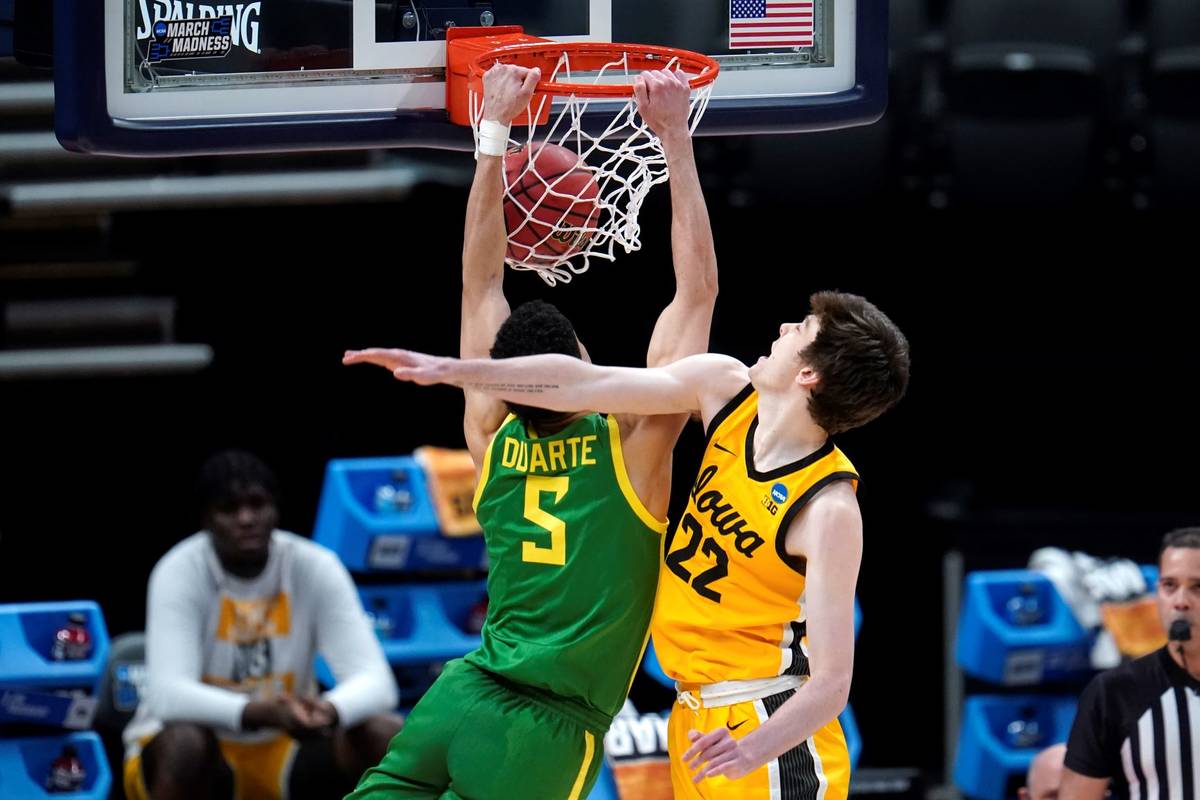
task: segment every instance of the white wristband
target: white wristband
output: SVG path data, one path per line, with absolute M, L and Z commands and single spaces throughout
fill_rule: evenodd
M 479 154 L 491 156 L 503 156 L 507 151 L 510 126 L 494 120 L 485 119 L 480 122 L 477 149 Z

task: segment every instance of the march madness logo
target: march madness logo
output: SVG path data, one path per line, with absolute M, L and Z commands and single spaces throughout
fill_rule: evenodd
M 171 59 L 224 57 L 229 54 L 232 48 L 241 47 L 255 54 L 261 54 L 260 27 L 261 2 L 226 5 L 209 5 L 175 0 L 138 0 L 139 20 L 136 36 L 139 41 L 151 40 L 148 50 L 148 61 L 153 62 Z
M 150 43 L 146 61 L 153 63 L 174 59 L 211 58 L 226 56 L 230 52 L 232 17 L 220 17 L 214 19 L 186 20 L 171 22 L 160 21 L 154 24 L 154 41 Z

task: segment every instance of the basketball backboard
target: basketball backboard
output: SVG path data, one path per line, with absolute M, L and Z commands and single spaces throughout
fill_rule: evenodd
M 471 149 L 471 130 L 448 123 L 445 108 L 445 29 L 456 26 L 522 25 L 527 33 L 563 41 L 612 41 L 667 45 L 711 55 L 720 62 L 720 73 L 698 136 L 828 129 L 870 123 L 882 114 L 887 98 L 887 5 L 885 0 L 580 0 L 245 0 L 207 3 L 188 0 L 55 0 L 56 130 L 68 149 L 111 154 L 150 155 L 401 146 Z

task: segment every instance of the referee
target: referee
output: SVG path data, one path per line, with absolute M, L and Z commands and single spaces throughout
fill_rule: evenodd
M 1200 627 L 1200 526 L 1172 531 L 1164 537 L 1160 551 L 1157 602 L 1161 619 L 1170 636 L 1166 647 L 1095 677 L 1083 692 L 1068 742 L 1059 800 L 1101 800 L 1111 788 L 1112 797 L 1134 800 L 1195 800 L 1200 791 Z

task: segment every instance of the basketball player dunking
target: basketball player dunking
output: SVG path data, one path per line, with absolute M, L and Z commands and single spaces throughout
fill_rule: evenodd
M 401 350 L 353 358 L 387 365 L 398 379 L 424 384 L 446 383 L 563 412 L 594 408 L 645 415 L 699 412 L 708 431 L 705 453 L 685 512 L 665 552 L 652 631 L 663 670 L 677 682 L 679 700 L 669 722 L 672 781 L 676 798 L 845 800 L 851 771 L 845 741 L 836 718 L 846 703 L 853 664 L 853 600 L 862 547 L 862 521 L 855 493 L 859 475 L 829 437 L 869 422 L 900 400 L 908 384 L 909 350 L 905 337 L 877 307 L 854 295 L 823 291 L 810 297 L 811 313 L 801 322 L 783 324 L 769 354 L 750 367 L 721 354 L 696 355 L 655 370 L 602 367 L 551 354 L 498 361 L 442 358 Z
M 653 605 L 670 488 L 671 452 L 688 415 L 611 415 L 547 411 L 532 397 L 513 397 L 508 404 L 474 389 L 466 391 L 465 436 L 480 477 L 474 506 L 487 541 L 489 610 L 479 649 L 450 664 L 412 712 L 381 763 L 366 773 L 351 798 L 520 798 L 558 800 L 586 797 L 601 765 L 603 735 L 623 703 L 644 648 Z M 635 89 L 640 114 L 660 138 L 668 160 L 673 214 L 672 243 L 677 293 L 657 321 L 646 356 L 649 365 L 664 365 L 706 349 L 718 281 L 711 234 L 687 130 L 690 90 L 684 79 L 664 71 L 639 76 Z M 466 211 L 460 354 L 465 358 L 503 358 L 557 352 L 582 364 L 582 350 L 569 321 L 552 305 L 535 301 L 510 312 L 502 288 L 505 247 L 502 157 L 480 154 Z M 525 108 L 538 78 L 538 72 L 501 64 L 484 75 L 484 116 L 504 126 Z M 345 360 L 392 366 L 388 351 L 366 351 Z

